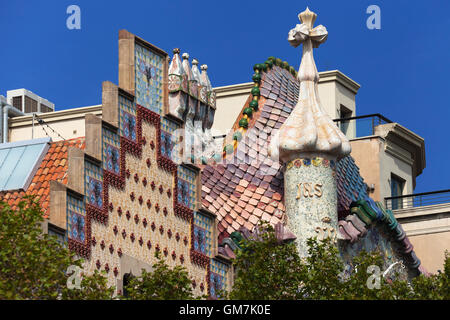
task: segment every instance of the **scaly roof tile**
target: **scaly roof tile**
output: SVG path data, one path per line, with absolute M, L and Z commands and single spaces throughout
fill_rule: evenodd
M 266 72 L 261 73 L 262 77 L 260 87 L 259 110 L 254 112 L 248 123 L 248 127 L 227 165 L 205 166 L 202 171 L 202 184 L 206 186 L 202 195 L 202 205 L 216 213 L 219 209 L 212 205 L 218 193 L 229 207 L 225 218 L 218 214 L 218 223 L 220 232 L 225 232 L 219 238 L 226 237 L 240 226 L 231 216 L 237 215 L 245 221 L 244 226 L 256 226 L 259 219 L 265 214 L 265 220 L 274 221 L 281 220 L 285 209 L 283 202 L 283 174 L 281 166 L 270 159 L 267 153 L 268 146 L 272 132 L 280 127 L 286 120 L 295 105 L 298 98 L 299 82 L 288 70 L 275 65 Z M 338 162 L 336 173 L 338 192 L 338 211 L 345 216 L 348 212 L 350 203 L 362 196 L 366 196 L 366 186 L 352 157 L 346 157 Z M 217 183 L 223 180 L 229 181 L 234 179 L 235 186 L 230 186 L 230 182 Z M 248 99 L 242 110 L 248 107 L 252 99 Z
M 49 148 L 33 178 L 31 183 L 26 191 L 16 191 L 0 192 L 0 198 L 8 202 L 14 209 L 23 198 L 26 195 L 38 195 L 40 205 L 44 213 L 44 217 L 48 219 L 49 213 L 50 187 L 49 181 L 57 181 L 66 184 L 67 182 L 65 175 L 68 169 L 67 156 L 68 158 L 68 147 L 76 147 L 84 150 L 85 144 L 85 137 L 81 137 L 63 141 L 53 142 Z

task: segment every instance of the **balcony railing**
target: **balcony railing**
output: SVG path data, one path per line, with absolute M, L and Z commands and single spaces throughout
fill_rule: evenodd
M 333 120 L 345 135 L 350 139 L 360 137 L 370 136 L 375 135 L 377 126 L 393 122 L 380 114 L 369 114 L 371 115 L 366 115 L 347 118 L 342 118 Z
M 385 198 L 385 205 L 387 209 L 393 210 L 427 206 L 448 203 L 450 203 L 450 189 L 447 190 L 444 190 L 422 193 L 413 194 L 400 196 L 392 197 Z

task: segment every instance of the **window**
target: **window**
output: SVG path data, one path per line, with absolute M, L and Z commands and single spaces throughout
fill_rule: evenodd
M 130 282 L 134 277 L 131 273 L 125 273 L 123 277 L 123 286 L 122 284 L 123 289 L 123 293 L 124 297 L 128 297 L 129 295 L 127 288 L 129 286 Z
M 49 223 L 48 226 L 48 235 L 52 236 L 56 236 L 57 240 L 62 246 L 66 247 L 66 234 L 65 230 L 54 225 Z
M 398 197 L 403 195 L 403 191 L 405 183 L 405 180 L 393 174 L 391 174 L 391 197 Z M 392 208 L 393 210 L 400 209 L 403 207 L 402 200 L 403 199 L 392 199 Z
M 342 105 L 340 105 L 340 107 L 339 114 L 341 119 L 350 118 L 352 117 L 352 111 Z M 340 128 L 342 132 L 346 135 L 347 135 L 350 123 L 350 120 L 346 121 L 341 121 L 340 124 Z

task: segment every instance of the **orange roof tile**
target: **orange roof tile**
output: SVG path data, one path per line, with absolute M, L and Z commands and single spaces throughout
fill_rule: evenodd
M 66 183 L 68 179 L 63 179 L 68 169 L 68 164 L 67 160 L 68 154 L 68 147 L 76 147 L 84 150 L 85 146 L 85 137 L 80 137 L 64 141 L 52 142 L 50 147 L 34 177 L 31 184 L 26 191 L 16 191 L 0 192 L 0 199 L 7 201 L 13 208 L 16 206 L 25 195 L 38 195 L 40 204 L 43 210 L 45 219 L 49 216 L 49 203 L 50 185 L 49 181 L 57 181 L 62 183 Z

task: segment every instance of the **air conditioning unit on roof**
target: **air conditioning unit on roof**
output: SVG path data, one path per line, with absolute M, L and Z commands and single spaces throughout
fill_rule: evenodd
M 44 113 L 51 112 L 55 111 L 55 107 L 53 103 L 45 99 L 26 89 L 7 90 L 7 100 L 9 104 L 26 114 L 37 113 Z

